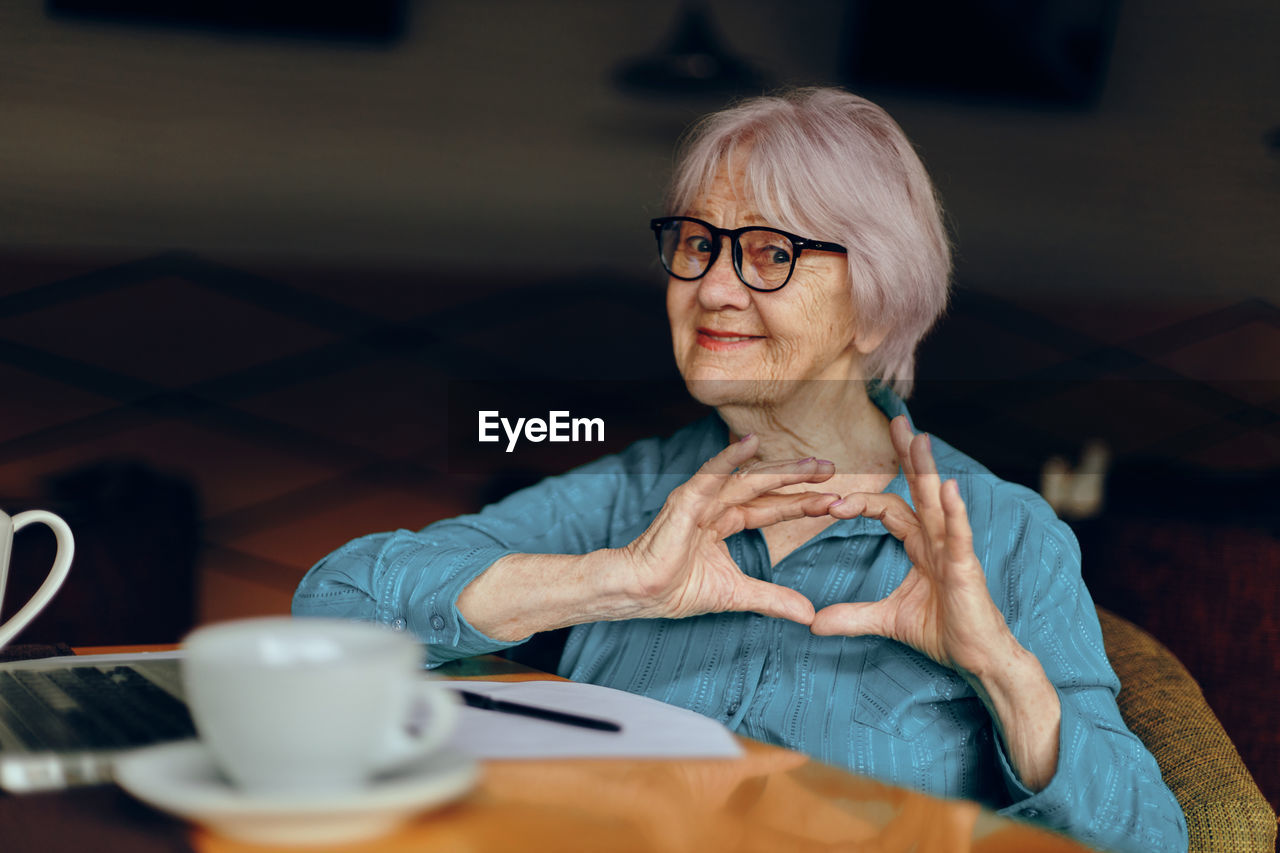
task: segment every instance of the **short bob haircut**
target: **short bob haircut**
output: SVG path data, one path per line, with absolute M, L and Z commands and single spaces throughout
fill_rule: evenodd
M 861 335 L 884 331 L 884 341 L 865 359 L 866 379 L 881 382 L 905 398 L 913 386 L 916 346 L 946 308 L 951 271 L 951 254 L 939 202 L 925 168 L 898 124 L 880 107 L 864 98 L 833 88 L 801 88 L 775 96 L 754 98 L 705 117 L 691 132 L 682 147 L 667 198 L 668 211 L 679 216 L 708 190 L 720 165 L 740 173 L 756 207 L 771 225 L 815 239 L 833 241 L 846 245 L 853 302 Z

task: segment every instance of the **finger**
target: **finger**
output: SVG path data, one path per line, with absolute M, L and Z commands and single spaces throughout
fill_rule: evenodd
M 890 426 L 891 438 L 914 502 L 919 507 L 921 497 L 918 493 L 922 478 L 932 472 L 936 475 L 936 471 L 929 448 L 929 439 L 925 433 L 915 434 L 905 415 L 899 415 L 892 420 Z
M 733 472 L 736 468 L 754 455 L 758 449 L 758 438 L 753 434 L 749 434 L 730 444 L 706 462 L 700 469 L 700 473 L 706 473 L 718 475 L 727 475 Z
M 687 483 L 698 495 L 711 496 L 717 493 L 724 479 L 755 455 L 758 448 L 758 438 L 753 434 L 749 434 L 729 445 L 703 464 L 698 471 Z
M 861 516 L 880 520 L 891 535 L 900 540 L 904 540 L 912 533 L 920 528 L 920 522 L 913 510 L 900 496 L 890 493 L 853 493 L 844 497 L 842 501 L 830 505 L 827 509 L 828 514 L 837 518 L 849 518 Z
M 974 556 L 972 531 L 967 514 L 966 506 L 960 494 L 958 482 L 952 478 L 942 488 L 942 507 L 945 514 L 946 526 L 946 554 L 953 561 L 966 560 Z
M 926 434 L 920 434 L 913 439 L 909 451 L 915 475 L 911 490 L 917 513 L 934 543 L 941 544 L 945 536 L 946 522 L 941 500 L 941 480 L 932 454 L 930 437 Z
M 784 470 L 789 470 L 798 465 L 806 465 L 817 462 L 820 467 L 833 466 L 829 460 L 820 460 L 811 456 L 806 458 L 766 461 L 757 460 L 741 466 L 733 473 L 737 476 L 744 477 L 773 473 Z
M 944 525 L 935 496 L 924 493 L 928 484 L 921 480 L 921 471 L 918 464 L 919 458 L 913 450 L 923 438 L 923 449 L 928 450 L 928 440 L 926 436 L 915 434 L 906 416 L 901 414 L 890 422 L 891 439 L 897 453 L 914 504 L 927 532 L 931 537 L 942 538 Z M 931 454 L 926 453 L 932 462 Z
M 832 636 L 837 635 L 853 637 L 867 635 L 883 636 L 886 632 L 886 618 L 888 611 L 884 600 L 875 602 L 841 603 L 830 605 L 817 612 L 810 625 L 812 634 L 823 636 Z
M 830 479 L 834 474 L 834 464 L 828 461 L 810 458 L 779 463 L 769 463 L 753 469 L 741 476 L 735 476 L 722 482 L 718 497 L 727 505 L 738 505 L 785 486 L 803 483 L 817 483 Z
M 810 600 L 797 591 L 790 588 L 748 577 L 744 575 L 735 589 L 729 609 L 735 611 L 748 611 L 809 625 L 814 619 L 814 608 Z
M 890 436 L 905 476 L 910 480 L 916 475 L 911 458 L 909 449 L 915 434 L 906 415 L 899 415 L 890 421 Z
M 785 521 L 803 517 L 818 517 L 828 515 L 828 507 L 841 498 L 838 494 L 832 493 L 805 492 L 793 494 L 769 494 L 760 496 L 740 506 L 742 513 L 742 527 L 753 529 L 765 527 Z

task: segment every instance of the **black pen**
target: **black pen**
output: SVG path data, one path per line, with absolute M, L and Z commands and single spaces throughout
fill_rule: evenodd
M 480 709 L 525 716 L 551 722 L 608 732 L 621 732 L 621 726 L 611 721 L 496 699 L 486 695 L 454 687 L 449 687 L 461 696 L 466 705 Z

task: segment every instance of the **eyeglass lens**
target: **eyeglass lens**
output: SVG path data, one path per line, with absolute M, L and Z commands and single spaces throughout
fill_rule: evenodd
M 734 266 L 741 280 L 749 286 L 761 290 L 775 290 L 786 284 L 792 270 L 795 251 L 791 241 L 779 232 L 762 228 L 747 230 L 738 235 L 732 246 Z M 694 279 L 703 276 L 716 253 L 716 241 L 721 238 L 713 235 L 703 224 L 687 220 L 677 220 L 664 225 L 660 237 L 661 256 L 665 267 L 674 276 L 685 279 Z

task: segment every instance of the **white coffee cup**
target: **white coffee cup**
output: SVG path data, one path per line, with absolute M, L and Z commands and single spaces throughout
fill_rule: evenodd
M 327 792 L 363 787 L 376 775 L 424 758 L 436 750 L 456 725 L 459 707 L 454 696 L 422 671 L 424 651 L 412 636 L 366 623 L 339 620 L 271 617 L 228 622 L 197 629 L 184 640 L 183 687 L 198 732 L 214 760 L 235 785 L 247 791 L 273 794 Z
M 34 619 L 52 599 L 67 577 L 74 553 L 74 539 L 67 523 L 57 515 L 43 510 L 30 510 L 11 517 L 0 510 L 0 603 L 7 583 L 12 543 L 14 533 L 31 523 L 41 523 L 51 527 L 56 539 L 56 551 L 53 564 L 44 581 L 30 600 L 9 619 L 0 626 L 0 648 L 5 645 Z

